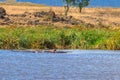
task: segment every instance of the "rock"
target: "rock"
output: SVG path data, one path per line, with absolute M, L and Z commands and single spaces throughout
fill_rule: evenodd
M 32 15 L 34 15 L 34 17 L 44 18 L 45 21 L 54 21 L 54 18 L 56 18 L 56 15 L 54 11 L 52 11 L 46 12 L 42 11 L 40 12 L 36 12 Z
M 0 19 L 4 19 L 4 18 L 6 14 L 6 10 L 2 7 L 0 7 Z
M 62 21 L 64 21 L 66 20 L 62 17 L 61 16 L 60 21 L 64 22 Z
M 42 11 L 39 13 L 42 15 L 48 15 L 50 13 Z
M 17 17 L 19 16 L 16 14 L 12 14 L 8 16 Z
M 16 17 L 26 17 L 27 15 L 23 13 L 24 14 L 12 14 L 9 16 Z
M 95 27 L 94 24 L 88 23 L 86 23 L 86 26 L 89 27 L 94 28 Z
M 22 14 L 18 16 L 22 17 L 26 17 L 28 15 L 24 14 Z
M 31 15 L 31 13 L 29 12 L 24 12 L 23 14 L 27 15 Z
M 118 26 L 120 25 L 120 24 L 116 22 L 112 22 L 113 25 Z
M 35 12 L 34 15 L 36 17 L 42 17 L 40 12 Z
M 11 20 L 7 17 L 5 17 L 4 20 L 6 22 L 10 21 Z
M 26 23 L 29 25 L 35 25 L 39 24 L 39 20 L 30 20 Z
M 49 16 L 53 18 L 57 17 L 56 16 L 56 15 L 54 11 L 49 11 Z
M 53 22 L 57 22 L 61 21 L 60 17 L 56 17 L 52 19 Z
M 47 12 L 42 11 L 40 12 L 35 12 L 33 15 L 36 17 L 41 17 L 48 16 L 50 14 Z

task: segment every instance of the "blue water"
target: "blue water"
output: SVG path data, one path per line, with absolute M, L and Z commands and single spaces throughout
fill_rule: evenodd
M 120 7 L 120 0 L 91 0 L 90 3 L 89 7 Z M 53 6 L 61 6 L 65 3 L 62 2 L 62 0 L 16 0 L 19 2 L 30 2 L 35 3 L 48 5 Z
M 91 50 L 73 50 L 67 52 L 69 53 L 61 54 L 57 54 L 43 53 L 17 52 L 10 51 L 0 50 L 0 80 L 120 80 L 120 51 L 109 51 Z

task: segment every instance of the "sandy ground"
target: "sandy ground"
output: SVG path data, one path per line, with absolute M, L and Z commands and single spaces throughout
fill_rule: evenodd
M 82 12 L 83 13 L 79 13 L 79 12 L 78 8 L 71 7 L 70 12 L 69 10 L 68 16 L 72 16 L 76 18 L 77 19 L 84 21 L 87 23 L 93 24 L 95 25 L 99 25 L 97 24 L 101 25 L 114 26 L 120 26 L 120 8 L 84 8 Z M 50 6 L 52 7 L 48 6 L 38 6 L 22 5 L 0 5 L 0 7 L 4 7 L 6 10 L 7 14 L 21 14 L 25 12 L 30 12 L 30 13 L 42 11 L 49 11 L 51 8 L 56 14 L 63 15 L 64 15 L 64 7 L 58 7 Z

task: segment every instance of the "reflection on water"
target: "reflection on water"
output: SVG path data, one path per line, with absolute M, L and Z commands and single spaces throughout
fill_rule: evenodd
M 5 51 L 1 50 L 0 53 L 0 80 L 119 80 L 120 78 L 120 51 L 105 51 L 93 50 L 95 51 L 90 50 L 84 51 L 86 50 L 76 50 L 70 51 L 66 54 L 48 54 L 40 53 L 42 54 L 31 53 L 19 52 Z

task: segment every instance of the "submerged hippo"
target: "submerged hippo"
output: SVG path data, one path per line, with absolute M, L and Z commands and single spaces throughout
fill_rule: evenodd
M 54 53 L 56 52 L 56 49 L 51 49 L 53 50 L 47 50 L 43 52 Z
M 53 49 L 49 50 L 13 50 L 11 51 L 20 52 L 26 52 L 39 53 L 68 53 L 65 51 L 57 51 L 56 49 Z

